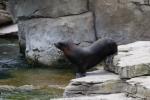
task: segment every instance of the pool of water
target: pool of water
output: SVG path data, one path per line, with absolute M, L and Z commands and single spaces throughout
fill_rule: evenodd
M 0 100 L 2 99 L 3 100 L 49 100 L 52 98 L 62 97 L 63 92 L 65 87 L 74 76 L 70 70 L 66 69 L 49 68 L 41 67 L 35 67 L 28 65 L 24 58 L 19 52 L 19 48 L 17 39 L 4 39 L 0 38 L 0 87 L 3 86 L 11 86 L 18 87 L 26 85 L 31 85 L 37 88 L 30 91 L 21 91 L 21 92 L 17 90 L 9 91 L 5 90 L 5 91 L 0 91 Z

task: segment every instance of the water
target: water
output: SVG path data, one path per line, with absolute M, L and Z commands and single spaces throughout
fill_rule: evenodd
M 25 61 L 23 56 L 19 53 L 19 48 L 17 39 L 12 39 L 14 38 L 10 39 L 4 39 L 0 38 L 0 72 L 5 72 L 5 70 L 14 69 L 14 68 L 27 67 L 28 65 Z
M 70 70 L 62 69 L 50 68 L 46 68 L 38 67 L 35 68 L 27 64 L 24 58 L 19 52 L 19 48 L 17 39 L 1 39 L 0 37 L 0 87 L 6 85 L 10 86 L 14 86 L 16 88 L 26 85 L 31 85 L 36 88 L 35 89 L 31 89 L 31 91 L 22 91 L 15 89 L 11 91 L 8 90 L 2 91 L 3 89 L 0 88 L 0 100 L 2 99 L 3 100 L 49 100 L 52 98 L 62 97 L 63 92 L 65 87 L 74 76 L 73 75 Z

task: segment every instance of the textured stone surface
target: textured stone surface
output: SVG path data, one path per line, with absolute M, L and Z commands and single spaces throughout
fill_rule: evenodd
M 7 6 L 8 0 L 0 0 L 0 10 L 6 10 L 7 8 Z
M 66 87 L 64 94 L 64 97 L 70 97 L 79 96 L 96 95 L 112 93 L 119 93 L 123 91 L 123 87 L 127 86 L 125 85 L 127 84 L 123 82 L 125 81 L 120 80 L 118 75 L 116 75 L 112 73 L 107 72 L 103 70 L 99 70 L 97 71 L 86 73 L 89 74 L 85 77 L 71 80 L 70 84 Z
M 145 75 L 149 75 L 150 73 L 150 41 L 137 41 L 139 42 L 132 43 L 125 45 L 123 45 L 119 46 L 119 52 L 117 56 L 115 56 L 114 60 L 114 64 L 109 66 L 105 66 L 105 69 L 108 70 L 112 71 L 116 73 L 119 73 L 120 77 L 123 78 L 131 78 L 133 77 Z
M 135 78 L 134 78 L 127 81 L 128 83 L 128 87 L 126 88 L 126 92 L 129 96 L 134 97 L 142 98 L 144 100 L 150 100 L 150 84 L 149 86 L 150 80 L 150 76 L 143 76 Z
M 11 17 L 7 10 L 7 0 L 0 0 L 0 26 L 11 23 L 12 21 Z
M 5 35 L 12 34 L 17 35 L 18 29 L 18 28 L 17 24 L 13 25 L 10 25 L 3 27 L 0 28 L 0 37 L 1 35 Z
M 67 98 L 53 99 L 51 100 L 113 100 L 111 99 L 116 100 L 139 100 L 141 99 L 136 99 L 129 97 L 129 98 L 124 95 L 126 94 L 120 93 L 116 94 L 109 94 L 105 95 L 91 96 L 87 96 L 79 97 Z
M 42 3 L 41 0 L 9 0 L 9 8 L 11 13 L 12 13 L 15 18 L 23 17 L 24 18 L 41 17 L 60 17 L 69 15 L 78 14 L 85 12 L 87 12 L 87 0 L 42 0 Z
M 17 88 L 14 86 L 4 85 L 0 85 L 0 92 L 11 92 L 15 90 Z
M 28 92 L 38 89 L 40 89 L 38 86 L 28 85 L 19 86 L 19 87 L 7 85 L 0 85 L 0 92 L 18 92 L 16 91 L 21 92 Z
M 107 37 L 112 38 L 118 42 L 119 43 L 127 43 L 134 42 L 138 40 L 149 40 L 150 38 L 150 33 L 149 35 L 150 27 L 150 18 L 149 20 L 150 14 L 150 7 L 149 0 L 90 0 L 90 8 L 95 14 L 95 24 L 98 38 L 100 38 Z
M 93 24 L 93 17 L 91 13 L 90 12 L 84 14 L 72 16 L 56 18 L 57 19 L 45 18 L 39 18 L 30 20 L 22 21 L 18 24 L 19 26 L 19 37 L 20 43 L 24 46 L 25 43 L 26 45 L 26 55 L 28 58 L 46 65 L 51 65 L 57 60 L 60 58 L 60 53 L 57 48 L 55 48 L 53 44 L 59 41 L 71 39 L 76 43 L 89 43 L 94 41 L 95 39 Z
M 20 49 L 20 52 L 24 54 L 25 56 L 26 43 L 26 39 L 25 34 L 26 36 L 25 28 L 26 30 L 25 26 L 21 26 L 24 24 L 22 22 L 18 22 L 18 37 Z M 28 27 L 27 26 L 27 28 L 28 28 Z
M 22 85 L 24 86 L 17 87 L 17 91 L 24 92 L 29 92 L 35 89 L 38 89 L 32 85 Z
M 6 24 L 12 22 L 11 16 L 10 16 L 8 12 L 4 10 L 0 10 L 0 25 Z

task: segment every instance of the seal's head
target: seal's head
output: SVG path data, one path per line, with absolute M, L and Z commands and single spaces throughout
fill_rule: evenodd
M 64 50 L 65 48 L 69 48 L 73 45 L 74 45 L 73 41 L 69 40 L 65 41 L 61 41 L 56 43 L 54 43 L 55 47 L 61 50 Z

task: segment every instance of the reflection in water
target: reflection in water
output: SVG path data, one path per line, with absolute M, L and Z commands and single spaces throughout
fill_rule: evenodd
M 19 53 L 18 44 L 17 40 L 15 39 L 0 39 L 0 86 L 6 85 L 13 86 L 17 87 L 25 85 L 32 85 L 36 87 L 38 87 L 38 89 L 30 91 L 21 91 L 23 92 L 18 91 L 0 91 L 0 99 L 5 100 L 9 99 L 10 100 L 48 100 L 51 98 L 57 97 L 61 97 L 63 93 L 64 89 L 64 88 L 74 76 L 73 75 L 70 70 L 61 69 L 49 68 L 34 68 L 27 64 L 23 56 Z

